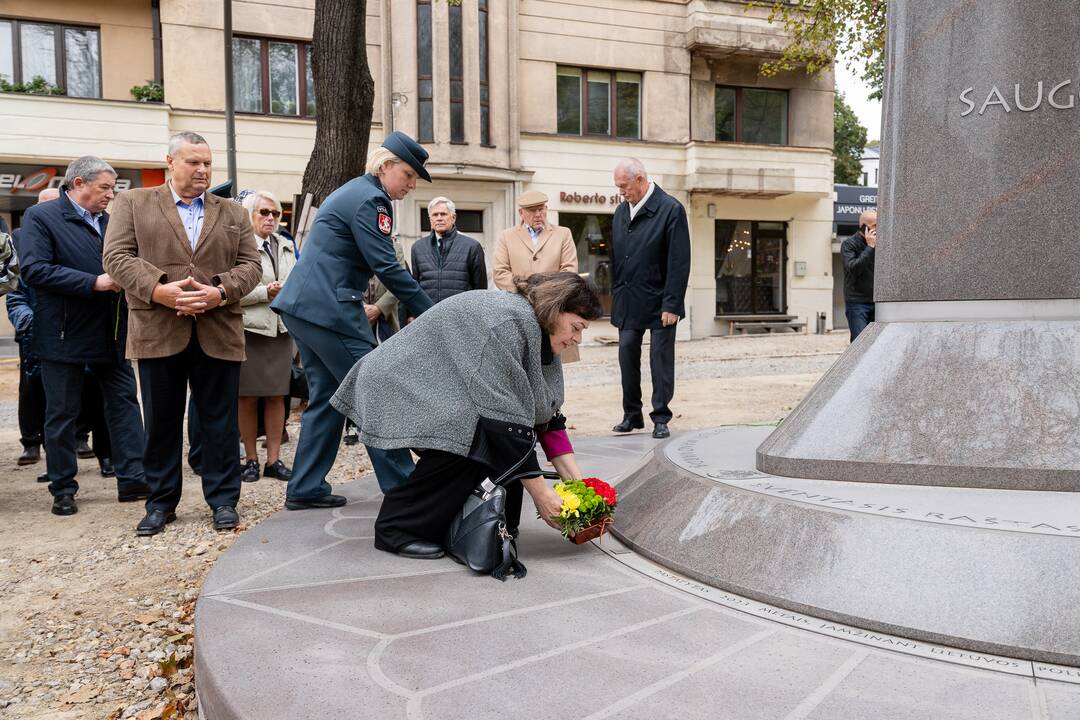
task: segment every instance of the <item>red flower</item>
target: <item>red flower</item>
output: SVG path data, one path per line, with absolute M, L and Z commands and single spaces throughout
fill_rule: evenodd
M 591 488 L 611 507 L 615 507 L 617 502 L 617 493 L 614 488 L 605 482 L 597 478 L 583 478 L 582 482 L 587 486 Z

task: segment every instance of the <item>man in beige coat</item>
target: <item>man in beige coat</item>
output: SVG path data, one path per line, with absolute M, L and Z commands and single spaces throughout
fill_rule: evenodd
M 547 223 L 547 195 L 538 191 L 528 191 L 518 197 L 518 212 L 521 222 L 513 227 L 504 230 L 497 239 L 494 252 L 493 277 L 495 285 L 501 290 L 514 292 L 513 276 L 526 278 L 535 273 L 563 271 L 578 272 L 577 250 L 570 229 Z M 575 345 L 563 352 L 561 358 L 564 363 L 576 361 L 580 356 Z
M 204 138 L 194 133 L 184 132 L 171 137 L 166 161 L 171 177 L 164 186 L 129 190 L 117 196 L 104 243 L 103 262 L 107 273 L 125 291 L 129 308 L 127 358 L 137 360 L 146 433 L 144 469 L 151 492 L 146 504 L 146 515 L 136 528 L 137 535 L 154 535 L 175 519 L 175 509 L 181 497 L 182 430 L 188 384 L 203 427 L 202 464 L 203 496 L 212 510 L 215 530 L 238 526 L 236 507 L 240 493 L 239 435 L 237 415 L 240 364 L 245 356 L 242 299 L 260 282 L 262 267 L 248 213 L 238 204 L 207 193 L 211 171 L 211 151 Z

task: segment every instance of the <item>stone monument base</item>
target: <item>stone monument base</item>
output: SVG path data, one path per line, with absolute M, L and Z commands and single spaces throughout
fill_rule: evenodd
M 636 551 L 703 583 L 793 611 L 893 635 L 975 651 L 1072 666 L 1080 664 L 1080 574 L 1073 572 L 1080 547 L 1080 496 L 1073 493 L 922 487 L 779 477 L 755 469 L 755 451 L 772 427 L 732 427 L 687 434 L 668 442 L 618 484 L 620 503 L 614 533 Z M 854 363 L 865 362 L 882 338 L 864 339 Z M 882 373 L 903 373 L 905 355 L 887 367 L 883 356 L 877 364 Z M 832 370 L 822 387 L 853 371 L 850 364 Z M 1031 341 L 1050 339 L 1033 332 Z

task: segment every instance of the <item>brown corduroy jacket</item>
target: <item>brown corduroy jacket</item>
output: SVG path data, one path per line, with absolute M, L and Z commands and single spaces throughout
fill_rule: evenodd
M 204 221 L 193 252 L 168 185 L 158 187 L 133 189 L 120 194 L 115 198 L 105 239 L 103 257 L 104 270 L 125 290 L 129 311 L 127 356 L 130 360 L 166 357 L 180 353 L 188 344 L 195 329 L 200 346 L 208 356 L 236 362 L 245 359 L 242 298 L 258 284 L 262 274 L 261 263 L 248 213 L 237 203 L 208 194 L 204 194 Z M 202 284 L 221 286 L 226 291 L 227 303 L 196 317 L 178 316 L 175 310 L 152 302 L 152 293 L 156 285 L 186 279 L 189 275 Z

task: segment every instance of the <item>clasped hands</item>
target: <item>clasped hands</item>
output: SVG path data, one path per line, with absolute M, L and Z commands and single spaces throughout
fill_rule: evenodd
M 217 287 L 203 284 L 190 276 L 185 279 L 168 283 L 160 284 L 153 291 L 152 298 L 154 302 L 176 310 L 178 316 L 196 316 L 221 305 L 221 294 Z

